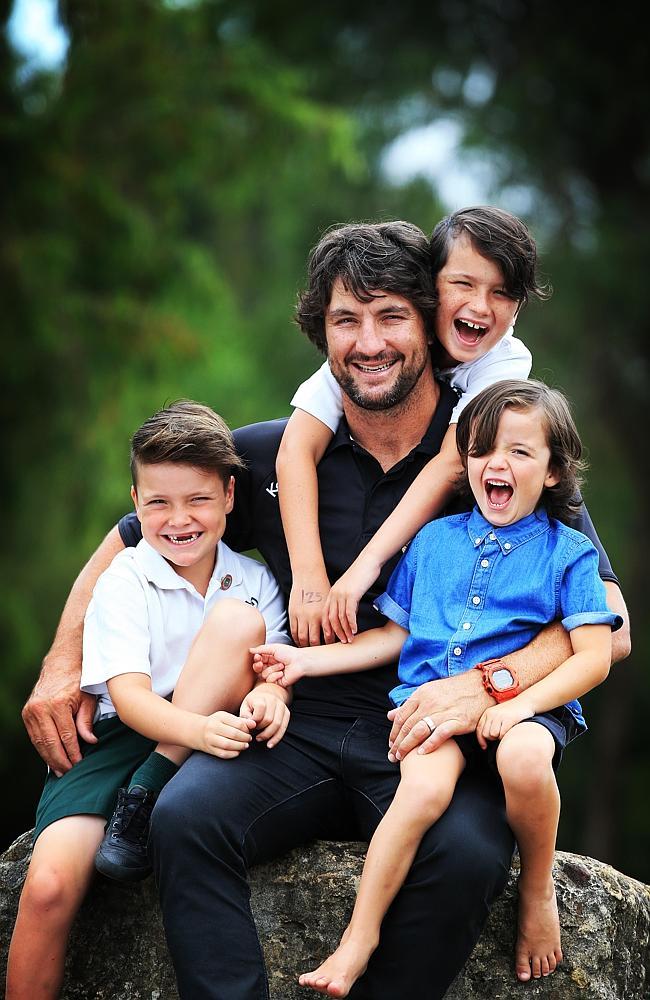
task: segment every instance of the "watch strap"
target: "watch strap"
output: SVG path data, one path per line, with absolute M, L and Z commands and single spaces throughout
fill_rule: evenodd
M 510 666 L 504 663 L 501 658 L 495 658 L 476 664 L 475 668 L 481 672 L 483 685 L 487 693 L 494 698 L 497 703 L 501 703 L 509 700 L 517 696 L 520 692 L 520 688 L 519 679 L 515 670 Z M 504 669 L 508 671 L 513 678 L 514 682 L 512 686 L 504 690 L 496 688 L 492 680 L 492 676 L 498 669 Z

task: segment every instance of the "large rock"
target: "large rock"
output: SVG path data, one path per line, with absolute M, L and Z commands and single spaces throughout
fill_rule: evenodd
M 593 859 L 558 853 L 555 873 L 563 933 L 564 963 L 553 976 L 521 986 L 514 980 L 512 960 L 515 931 L 517 868 L 514 864 L 505 893 L 495 905 L 486 928 L 463 972 L 448 991 L 447 1000 L 475 1000 L 544 997 L 560 1000 L 648 1000 L 650 996 L 649 934 L 650 930 L 650 888 Z M 310 994 L 296 986 L 296 975 L 324 958 L 335 945 L 351 910 L 365 850 L 364 845 L 319 842 L 252 871 L 253 906 L 268 965 L 272 1000 L 305 1000 Z M 164 940 L 153 881 L 125 889 L 105 881 L 97 881 L 73 930 L 63 1000 L 174 1000 L 177 994 Z M 3 981 L 9 940 L 31 849 L 30 833 L 19 838 L 0 859 L 0 943 Z

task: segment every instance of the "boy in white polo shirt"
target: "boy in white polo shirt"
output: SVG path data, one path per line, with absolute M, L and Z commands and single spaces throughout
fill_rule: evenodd
M 150 873 L 147 851 L 148 820 L 159 791 L 194 749 L 228 759 L 245 750 L 253 737 L 273 747 L 282 737 L 288 721 L 287 697 L 278 686 L 255 685 L 250 647 L 265 641 L 288 642 L 284 602 L 278 586 L 266 565 L 231 551 L 221 540 L 234 497 L 234 471 L 242 465 L 226 423 L 207 406 L 183 400 L 155 414 L 134 434 L 131 451 L 132 495 L 144 537 L 137 546 L 120 552 L 97 582 L 84 626 L 82 689 L 97 696 L 94 744 L 84 744 L 82 761 L 59 778 L 50 772 L 37 810 L 34 851 L 21 899 L 9 957 L 6 995 L 14 1000 L 57 997 L 61 986 L 69 930 L 96 867 L 106 875 L 124 881 L 137 881 Z

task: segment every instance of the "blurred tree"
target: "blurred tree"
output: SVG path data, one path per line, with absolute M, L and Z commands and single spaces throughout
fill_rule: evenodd
M 232 425 L 287 412 L 294 386 L 316 362 L 311 346 L 292 329 L 291 314 L 309 248 L 324 227 L 342 218 L 388 212 L 397 204 L 392 191 L 380 207 L 375 194 L 383 185 L 358 142 L 352 117 L 343 109 L 311 94 L 306 75 L 276 53 L 271 43 L 245 31 L 215 2 L 183 6 L 149 0 L 136 4 L 120 0 L 107 7 L 84 0 L 71 0 L 60 7 L 71 42 L 63 72 L 24 77 L 4 35 L 1 83 L 3 191 L 12 193 L 6 201 L 0 279 L 4 322 L 13 339 L 3 375 L 2 404 L 6 436 L 4 521 L 12 526 L 3 546 L 5 580 L 12 579 L 0 612 L 6 663 L 0 684 L 0 720 L 5 730 L 0 766 L 9 769 L 16 754 L 28 752 L 27 768 L 41 770 L 20 729 L 19 710 L 52 634 L 67 589 L 83 561 L 128 503 L 128 440 L 135 426 L 167 400 L 185 395 L 212 403 Z M 407 198 L 412 213 L 430 220 L 440 210 L 429 188 L 416 183 Z M 35 783 L 25 785 L 27 805 L 10 833 L 30 822 Z M 0 8 L 5 24 L 10 11 L 6 2 Z
M 642 497 L 648 495 L 649 470 L 643 432 L 649 411 L 648 316 L 645 308 L 643 268 L 650 258 L 650 123 L 646 74 L 648 47 L 646 35 L 604 7 L 590 10 L 556 0 L 408 0 L 398 5 L 360 0 L 351 7 L 335 0 L 317 21 L 301 18 L 297 2 L 286 0 L 275 6 L 232 0 L 233 15 L 311 75 L 314 94 L 328 93 L 366 123 L 379 123 L 374 138 L 386 139 L 385 121 L 407 128 L 451 115 L 464 125 L 467 152 L 480 152 L 490 165 L 496 202 L 519 203 L 545 249 L 547 267 L 559 288 L 554 301 L 541 312 L 533 309 L 522 321 L 535 359 L 534 372 L 563 386 L 573 399 L 592 462 L 588 500 L 624 586 L 634 626 L 635 663 L 643 662 L 649 647 L 642 602 L 648 549 L 641 523 Z M 650 699 L 648 681 L 629 664 L 614 672 L 606 687 L 588 698 L 594 734 L 566 758 L 572 803 L 561 828 L 570 832 L 572 846 L 650 877 L 642 846 L 650 834 L 650 810 L 638 790 L 648 779 L 648 752 L 642 734 Z
M 45 649 L 70 581 L 99 538 L 125 508 L 128 437 L 141 420 L 168 399 L 187 395 L 212 403 L 233 424 L 285 413 L 293 388 L 317 360 L 290 323 L 291 311 L 309 248 L 327 225 L 351 219 L 405 217 L 430 230 L 442 207 L 425 181 L 393 189 L 381 174 L 380 157 L 388 142 L 409 127 L 452 116 L 464 125 L 469 156 L 480 151 L 492 169 L 495 202 L 518 205 L 540 239 L 557 294 L 542 310 L 531 308 L 520 324 L 534 352 L 536 374 L 560 384 L 572 396 L 592 461 L 588 501 L 631 603 L 637 664 L 649 639 L 640 605 L 646 554 L 640 516 L 647 475 L 642 431 L 648 394 L 647 314 L 643 306 L 643 263 L 648 260 L 648 185 L 647 42 L 623 18 L 550 0 L 416 0 L 332 1 L 313 14 L 295 0 L 138 0 L 101 4 L 93 0 L 60 0 L 60 12 L 71 39 L 63 73 L 24 77 L 3 35 L 0 88 L 4 236 L 0 269 L 3 320 L 12 340 L 2 375 L 6 463 L 4 577 L 11 580 L 0 614 L 7 653 L 0 689 L 0 720 L 9 732 Z M 586 851 L 650 881 L 643 844 L 650 832 L 650 810 L 638 790 L 647 773 L 648 752 L 641 734 L 650 696 L 647 677 L 625 664 L 586 702 L 594 732 L 566 756 L 564 846 Z M 4 24 L 11 4 L 0 0 Z

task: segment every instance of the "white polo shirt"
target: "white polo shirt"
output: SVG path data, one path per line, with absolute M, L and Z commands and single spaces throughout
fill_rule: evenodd
M 254 559 L 235 553 L 221 541 L 218 546 L 216 565 L 204 598 L 192 584 L 176 573 L 170 564 L 143 539 L 135 548 L 128 548 L 118 554 L 97 582 L 85 617 L 81 689 L 98 696 L 96 719 L 114 716 L 116 712 L 108 694 L 106 680 L 123 673 L 142 673 L 151 677 L 152 689 L 165 698 L 173 692 L 195 636 L 215 603 L 222 598 L 236 598 L 256 607 L 264 617 L 267 629 L 266 642 L 291 642 L 286 630 L 286 615 L 283 597 L 275 579 L 267 567 Z
M 451 385 L 459 396 L 459 401 L 453 411 L 450 420 L 451 424 L 457 423 L 463 409 L 483 388 L 505 379 L 528 379 L 532 365 L 532 355 L 522 341 L 512 335 L 512 326 L 504 337 L 486 354 L 471 362 L 460 363 L 452 367 L 434 370 L 437 375 Z M 326 424 L 334 434 L 342 416 L 341 390 L 331 372 L 327 361 L 314 374 L 299 386 L 291 401 L 291 405 L 307 412 Z

